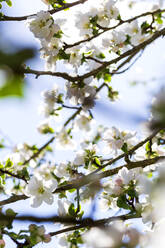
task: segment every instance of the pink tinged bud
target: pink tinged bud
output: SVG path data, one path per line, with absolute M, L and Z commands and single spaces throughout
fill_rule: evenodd
M 50 4 L 49 1 L 50 0 L 43 0 L 41 1 L 48 5 Z
M 6 247 L 5 246 L 5 241 L 1 239 L 0 242 L 0 248 Z
M 115 187 L 113 189 L 113 193 L 116 195 L 120 195 L 122 193 L 122 189 L 121 186 L 115 185 Z
M 48 234 L 44 234 L 43 238 L 43 242 L 48 243 L 51 241 L 51 236 Z
M 123 184 L 123 180 L 121 178 L 117 178 L 115 181 L 115 184 L 118 186 L 122 186 Z
M 127 234 L 130 240 L 130 242 L 129 242 L 132 247 L 136 247 L 134 246 L 138 245 L 140 235 L 138 231 L 135 229 L 129 229 L 127 232 Z

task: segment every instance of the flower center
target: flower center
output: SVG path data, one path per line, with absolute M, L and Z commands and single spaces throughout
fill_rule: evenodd
M 45 191 L 43 187 L 40 187 L 38 190 L 39 195 L 40 194 L 43 194 Z

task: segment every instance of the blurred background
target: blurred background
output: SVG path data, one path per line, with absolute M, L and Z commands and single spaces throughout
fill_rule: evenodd
M 150 116 L 149 109 L 153 96 L 164 84 L 165 73 L 164 66 L 165 62 L 164 43 L 164 39 L 160 38 L 145 50 L 142 56 L 130 70 L 123 74 L 114 76 L 112 80 L 112 84 L 115 90 L 119 90 L 119 100 L 111 104 L 108 99 L 102 98 L 98 99 L 95 107 L 92 112 L 98 124 L 103 124 L 108 127 L 114 126 L 126 129 L 140 131 L 143 122 L 147 120 Z M 39 134 L 36 128 L 42 118 L 38 115 L 38 106 L 41 100 L 40 93 L 45 89 L 51 88 L 53 84 L 62 82 L 62 79 L 58 79 L 54 77 L 42 76 L 37 79 L 31 74 L 26 77 L 26 83 L 24 93 L 24 97 L 0 97 L 0 138 L 6 137 L 8 141 L 9 145 L 13 146 L 18 143 L 26 142 L 30 144 L 36 144 L 40 146 L 49 138 Z M 3 51 L 14 51 L 18 48 L 24 48 L 28 47 L 33 48 L 37 51 L 40 47 L 40 45 L 24 22 L 0 22 L 0 45 Z M 26 1 L 18 0 L 14 0 L 11 8 L 3 6 L 3 13 L 9 16 L 21 16 L 35 13 L 41 10 L 46 10 L 47 6 L 40 0 L 30 0 Z M 35 58 L 27 62 L 34 69 L 44 70 L 44 61 L 39 58 L 39 53 L 36 52 Z M 14 206 L 15 211 L 22 213 L 28 209 L 22 200 L 19 204 L 11 204 L 10 207 Z M 36 210 L 30 209 L 31 212 L 45 215 L 44 208 L 50 214 L 52 207 L 44 204 L 42 207 Z M 4 75 L 0 69 L 0 84 L 4 81 Z M 49 244 L 39 245 L 35 247 L 53 247 Z M 3 150 L 0 154 L 0 159 L 3 159 L 4 155 Z M 15 227 L 19 229 L 20 223 Z M 49 230 L 54 230 L 52 225 Z M 20 228 L 23 228 L 22 223 Z M 11 247 L 14 247 L 13 242 Z M 104 90 L 101 94 L 103 96 Z

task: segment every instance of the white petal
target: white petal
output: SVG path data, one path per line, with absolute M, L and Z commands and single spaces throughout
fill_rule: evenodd
M 46 191 L 43 195 L 44 199 L 43 197 L 43 201 L 50 205 L 53 203 L 54 199 L 53 194 L 49 193 L 51 192 Z
M 32 197 L 30 200 L 30 202 L 31 206 L 35 208 L 39 207 L 42 203 L 42 198 L 40 197 Z

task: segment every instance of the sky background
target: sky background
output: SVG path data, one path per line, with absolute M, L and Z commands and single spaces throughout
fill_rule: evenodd
M 164 47 L 165 41 L 161 38 L 144 50 L 144 54 L 130 70 L 122 75 L 120 75 L 113 77 L 112 82 L 114 89 L 119 89 L 120 96 L 120 100 L 114 103 L 102 99 L 98 100 L 96 105 L 92 112 L 96 120 L 99 124 L 103 124 L 108 127 L 115 126 L 120 128 L 140 131 L 142 124 L 149 116 L 149 107 L 153 96 L 160 88 L 164 83 L 165 72 L 164 67 L 165 58 Z M 41 146 L 49 138 L 39 134 L 36 129 L 41 119 L 38 113 L 38 106 L 41 100 L 40 94 L 44 89 L 51 88 L 54 83 L 60 83 L 61 79 L 51 77 L 43 76 L 36 80 L 34 76 L 29 75 L 27 78 L 27 85 L 24 99 L 16 99 L 12 98 L 0 99 L 0 135 L 9 137 L 12 144 L 24 142 Z M 10 46 L 14 45 L 22 47 L 29 46 L 33 46 L 39 49 L 39 44 L 35 39 L 33 35 L 26 26 L 24 22 L 6 22 L 0 24 L 0 29 L 4 35 L 0 37 L 2 42 L 10 43 Z M 39 0 L 30 0 L 26 1 L 20 0 L 15 0 L 12 8 L 6 8 L 5 13 L 10 16 L 20 16 L 33 13 L 48 8 Z M 28 204 L 27 201 L 22 201 L 17 204 L 11 204 L 10 207 L 14 207 L 15 210 L 22 213 L 28 209 L 32 213 L 45 214 L 50 212 L 52 208 L 51 206 L 45 205 L 36 210 L 27 208 Z M 40 69 L 44 69 L 44 61 L 39 59 L 39 55 L 31 64 L 31 68 Z M 141 82 L 135 86 L 130 86 L 130 83 L 136 81 Z M 41 244 L 35 247 L 53 247 L 49 244 L 41 246 Z M 55 227 L 50 227 L 50 230 L 55 230 Z M 3 159 L 3 153 L 1 153 L 0 158 Z M 17 225 L 18 230 L 21 225 Z

